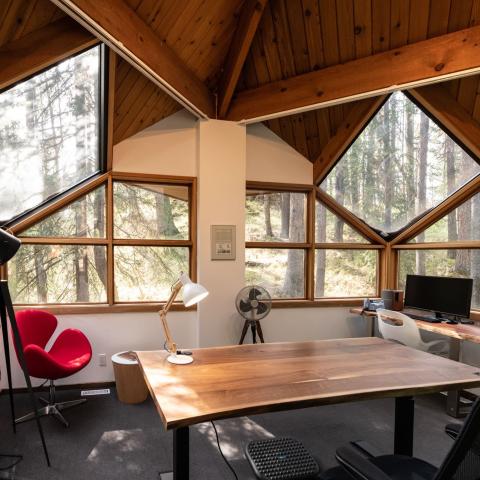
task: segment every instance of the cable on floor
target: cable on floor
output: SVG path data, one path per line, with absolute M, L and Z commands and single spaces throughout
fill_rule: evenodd
M 0 458 L 11 458 L 15 459 L 11 464 L 5 467 L 0 467 L 0 471 L 6 471 L 11 469 L 18 465 L 23 458 L 23 456 L 21 455 L 1 455 L 0 453 Z
M 230 470 L 234 476 L 235 479 L 238 480 L 238 477 L 235 471 L 223 453 L 219 440 L 219 436 L 215 425 L 213 421 L 211 421 L 211 424 L 214 430 L 216 436 L 216 440 L 219 451 L 225 463 Z

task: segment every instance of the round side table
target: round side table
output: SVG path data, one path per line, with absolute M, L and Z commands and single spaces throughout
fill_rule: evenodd
M 119 400 L 124 403 L 131 404 L 142 403 L 148 396 L 148 389 L 146 385 L 135 353 L 126 351 L 120 352 L 111 357 L 114 371 L 117 395 Z

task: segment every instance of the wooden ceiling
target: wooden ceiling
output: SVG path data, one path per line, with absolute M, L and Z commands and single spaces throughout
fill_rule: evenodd
M 271 82 L 318 70 L 475 25 L 480 24 L 480 0 L 269 0 L 261 18 L 237 86 L 238 92 Z M 233 37 L 243 8 L 247 3 L 243 0 L 124 0 L 155 33 L 162 43 L 168 46 L 194 75 L 206 84 L 211 91 L 216 92 Z M 123 59 L 118 57 L 116 62 L 113 137 L 116 144 L 183 107 Z M 317 158 L 354 106 L 350 103 L 269 120 L 264 123 L 279 136 L 312 162 Z M 48 0 L 3 0 L 0 4 L 0 46 L 6 45 L 63 17 L 64 13 Z M 476 120 L 480 121 L 479 75 L 449 82 L 448 90 Z

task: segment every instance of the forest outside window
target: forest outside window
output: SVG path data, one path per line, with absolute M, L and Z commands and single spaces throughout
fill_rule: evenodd
M 2 201 L 0 205 L 0 224 L 4 224 L 43 203 L 48 199 L 65 191 L 101 170 L 100 139 L 100 121 L 101 101 L 100 75 L 102 55 L 99 45 L 64 61 L 0 93 L 0 161 Z
M 71 305 L 94 304 L 108 306 L 135 303 L 155 303 L 167 300 L 172 285 L 183 271 L 195 277 L 193 229 L 195 221 L 192 217 L 194 198 L 194 179 L 185 178 L 169 179 L 170 184 L 158 178 L 150 180 L 113 173 L 105 182 L 34 224 L 29 226 L 22 232 L 17 232 L 22 239 L 22 245 L 18 253 L 8 265 L 8 276 L 14 302 L 18 305 Z

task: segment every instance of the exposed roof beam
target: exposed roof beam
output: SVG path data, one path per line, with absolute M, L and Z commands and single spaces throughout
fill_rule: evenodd
M 218 95 L 218 115 L 221 119 L 226 115 L 235 89 L 245 61 L 267 2 L 269 0 L 246 0 L 239 19 L 238 25 L 232 40 L 226 59 L 222 76 L 219 82 Z
M 69 18 L 62 18 L 19 39 L 6 44 L 0 47 L 0 90 L 5 88 L 47 67 L 97 43 L 97 39 L 75 21 Z
M 313 164 L 313 183 L 316 185 L 320 183 L 333 167 L 345 151 L 381 106 L 386 98 L 385 94 L 377 97 L 362 100 L 355 103 L 346 117 L 338 128 L 336 134 L 331 138 Z
M 387 244 L 386 240 L 382 237 L 368 225 L 347 209 L 341 205 L 331 196 L 318 187 L 316 187 L 316 197 L 328 208 L 344 220 L 356 230 L 362 234 L 365 237 L 375 243 L 383 245 Z
M 291 114 L 387 93 L 399 89 L 412 88 L 436 82 L 469 75 L 480 72 L 480 25 L 451 33 L 349 62 L 263 85 L 259 87 L 239 92 L 233 99 L 226 119 L 250 123 Z
M 202 118 L 215 117 L 213 97 L 205 84 L 190 70 L 170 47 L 155 34 L 148 24 L 144 21 L 122 0 L 50 0 L 56 5 L 81 23 L 95 35 L 107 44 L 130 63 L 195 115 Z
M 428 111 L 479 159 L 480 159 L 480 125 L 456 100 L 443 85 L 431 85 L 433 86 L 424 87 L 417 89 L 413 89 L 409 91 L 413 98 Z

